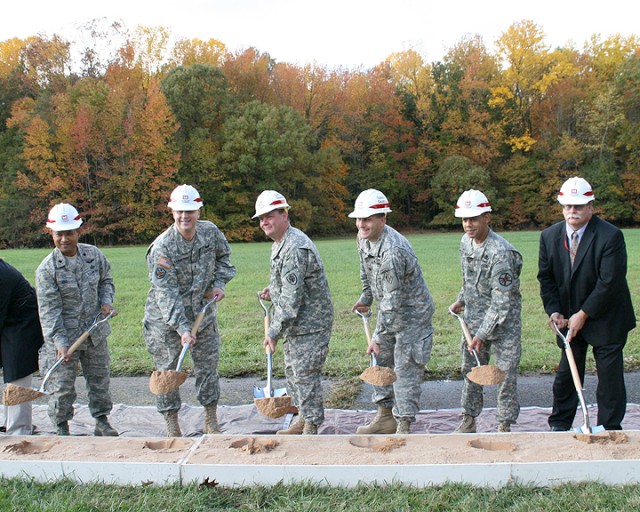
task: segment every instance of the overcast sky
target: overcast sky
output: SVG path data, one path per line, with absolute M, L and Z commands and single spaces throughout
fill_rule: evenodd
M 254 47 L 280 62 L 302 64 L 314 62 L 320 65 L 369 68 L 381 62 L 391 53 L 414 48 L 430 62 L 437 60 L 466 34 L 480 34 L 489 49 L 494 49 L 493 43 L 513 22 L 531 19 L 545 31 L 548 45 L 557 46 L 572 42 L 579 48 L 595 33 L 604 37 L 617 33 L 625 36 L 640 35 L 638 0 L 577 1 L 571 0 L 530 0 L 523 2 L 508 0 L 315 0 L 30 0 L 5 6 L 0 26 L 0 41 L 15 37 L 57 33 L 73 40 L 76 26 L 95 18 L 105 17 L 113 21 L 122 20 L 130 31 L 139 25 L 168 27 L 175 38 L 218 39 L 231 51 Z

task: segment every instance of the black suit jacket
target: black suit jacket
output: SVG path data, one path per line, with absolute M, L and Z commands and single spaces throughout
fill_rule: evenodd
M 541 287 L 541 296 L 546 313 L 550 315 L 555 312 L 562 313 L 566 319 L 581 309 L 590 315 L 581 332 L 588 344 L 598 346 L 625 342 L 628 332 L 637 325 L 626 277 L 627 267 L 627 252 L 623 234 L 618 228 L 594 215 L 588 223 L 578 248 L 573 268 L 570 263 L 569 246 L 564 220 L 542 231 L 540 243 L 538 279 Z
M 39 319 L 35 290 L 17 269 L 0 259 L 0 365 L 3 369 L 3 377 L 5 382 L 11 382 L 31 374 L 38 370 L 38 352 L 43 343 L 43 337 Z

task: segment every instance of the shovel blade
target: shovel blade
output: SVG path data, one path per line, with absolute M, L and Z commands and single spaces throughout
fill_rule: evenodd
M 9 383 L 5 388 L 3 392 L 3 403 L 8 406 L 16 405 L 38 399 L 46 394 L 45 392 L 34 388 L 28 388 Z
M 587 434 L 597 434 L 605 431 L 605 428 L 601 425 L 590 427 L 583 425 L 583 426 L 574 428 L 576 429 L 573 430 L 578 433 Z
M 262 398 L 277 397 L 286 396 L 287 392 L 286 388 L 281 388 L 273 390 L 272 389 L 270 394 L 266 387 L 262 388 L 257 386 L 254 386 L 253 394 L 255 398 Z
M 176 390 L 187 380 L 187 373 L 173 370 L 163 370 L 161 371 L 156 371 L 152 372 L 149 383 L 149 388 L 152 393 L 156 395 L 163 395 Z

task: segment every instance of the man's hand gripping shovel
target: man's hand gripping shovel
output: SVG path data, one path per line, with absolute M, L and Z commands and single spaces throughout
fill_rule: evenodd
M 572 377 L 579 399 L 583 415 L 583 425 L 574 429 L 577 432 L 585 434 L 596 434 L 605 430 L 603 426 L 590 427 L 590 422 L 589 415 L 584 396 L 583 387 L 572 350 L 569 342 L 559 329 L 555 322 L 551 321 L 554 330 L 563 342 L 567 359 L 570 367 Z
M 9 383 L 3 392 L 3 401 L 5 405 L 16 405 L 37 399 L 45 395 L 49 394 L 46 390 L 47 383 L 54 371 L 65 361 L 65 357 L 59 357 L 46 374 L 39 389 L 17 386 Z M 98 314 L 89 328 L 81 334 L 78 338 L 67 350 L 66 357 L 71 356 L 84 342 L 89 337 L 92 330 L 102 323 L 105 322 L 113 316 L 115 312 L 112 311 L 99 321 L 98 319 L 103 313 Z
M 278 418 L 286 414 L 289 410 L 291 406 L 291 397 L 287 396 L 287 392 L 286 388 L 273 389 L 272 384 L 272 353 L 269 347 L 266 347 L 267 363 L 267 383 L 266 387 L 262 387 L 254 386 L 254 402 L 258 410 L 267 417 Z M 264 334 L 266 338 L 270 322 L 270 316 L 273 305 L 267 306 L 258 293 L 258 299 L 261 306 L 264 311 Z

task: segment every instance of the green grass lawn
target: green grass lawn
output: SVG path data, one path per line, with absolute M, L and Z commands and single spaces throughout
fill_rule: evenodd
M 61 481 L 41 484 L 28 480 L 0 478 L 0 510 L 21 512 L 114 511 L 235 511 L 324 512 L 328 510 L 381 512 L 414 511 L 535 512 L 539 511 L 586 512 L 632 511 L 640 508 L 640 485 L 611 486 L 591 482 L 545 487 L 509 485 L 499 489 L 450 483 L 446 485 L 429 487 L 404 486 L 396 484 L 380 486 L 362 484 L 354 488 L 338 488 L 305 483 L 286 485 L 239 487 L 228 488 L 191 485 L 187 486 L 122 486 L 95 484 L 76 484 L 70 481 Z
M 237 269 L 237 277 L 227 285 L 226 297 L 219 307 L 219 319 L 223 342 L 221 351 L 220 374 L 226 377 L 263 373 L 265 368 L 264 353 L 261 343 L 263 314 L 256 297 L 256 292 L 268 284 L 270 243 L 232 244 L 232 261 Z M 434 320 L 435 333 L 432 358 L 427 367 L 426 379 L 459 378 L 460 331 L 458 322 L 447 314 L 447 308 L 455 300 L 461 283 L 458 247 L 461 233 L 437 233 L 408 235 L 415 249 L 436 305 Z M 361 293 L 355 238 L 316 241 L 326 267 L 335 308 L 335 320 L 330 352 L 325 369 L 326 375 L 347 380 L 356 378 L 368 364 L 362 322 L 350 309 Z M 111 321 L 113 330 L 110 340 L 112 355 L 112 371 L 114 375 L 145 375 L 153 370 L 152 361 L 144 345 L 141 323 L 146 295 L 149 287 L 145 259 L 145 247 L 102 248 L 111 262 L 116 288 L 116 305 L 120 314 Z M 520 369 L 523 374 L 551 372 L 560 356 L 553 335 L 547 327 L 536 278 L 539 232 L 515 232 L 504 235 L 523 253 L 524 265 L 522 276 L 523 314 L 523 354 Z M 48 254 L 50 249 L 0 250 L 0 256 L 20 270 L 33 283 L 36 265 Z M 625 234 L 629 258 L 628 278 L 636 307 L 640 302 L 637 286 L 640 270 L 637 254 L 640 249 L 640 230 L 626 230 Z M 640 365 L 639 333 L 635 330 L 631 333 L 625 356 L 627 369 L 637 369 Z M 277 351 L 274 363 L 276 373 L 282 374 L 281 351 Z

